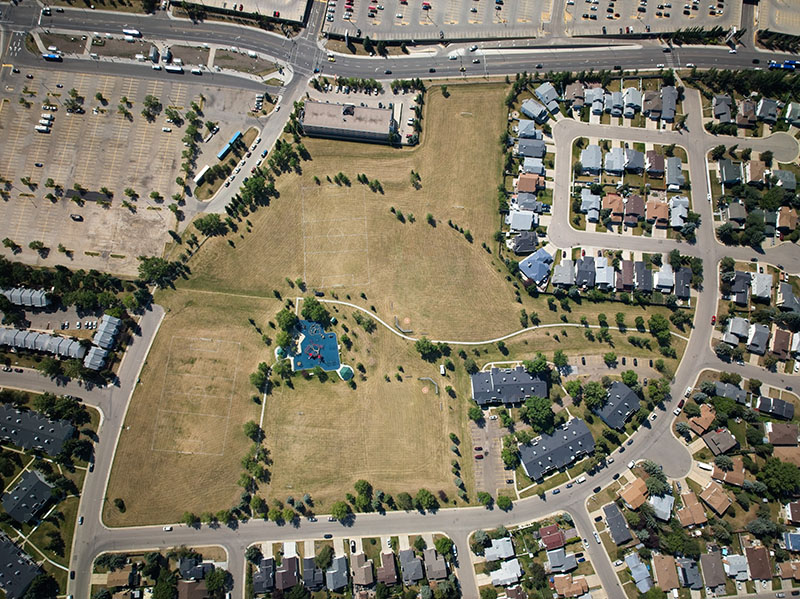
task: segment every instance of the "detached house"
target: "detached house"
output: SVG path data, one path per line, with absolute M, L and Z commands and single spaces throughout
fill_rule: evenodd
M 738 163 L 734 164 L 729 158 L 723 158 L 718 161 L 719 174 L 720 182 L 724 185 L 732 185 L 740 183 L 742 178 L 741 169 L 741 165 Z
M 625 149 L 625 170 L 630 173 L 639 174 L 643 172 L 645 167 L 645 159 L 643 153 L 632 149 Z
M 589 188 L 582 188 L 581 193 L 581 202 L 580 211 L 585 214 L 586 214 L 588 222 L 598 222 L 601 205 L 601 197 L 591 192 Z
M 788 191 L 792 192 L 796 191 L 796 179 L 795 175 L 792 171 L 777 169 L 773 169 L 771 173 L 774 178 L 777 179 L 776 184 Z
M 680 228 L 684 226 L 688 217 L 689 207 L 689 199 L 685 196 L 675 196 L 669 199 L 670 217 L 670 226 L 673 228 Z
M 517 134 L 519 138 L 532 139 L 544 139 L 541 130 L 537 129 L 535 121 L 524 119 L 519 119 L 517 127 Z
M 616 286 L 617 291 L 631 291 L 634 287 L 634 263 L 630 260 L 622 260 L 620 264 L 620 270 L 617 274 L 615 286 Z
M 661 119 L 662 109 L 662 99 L 658 92 L 653 90 L 646 90 L 643 95 L 643 102 L 642 113 L 651 120 L 655 121 Z
M 756 107 L 754 102 L 750 100 L 743 100 L 740 104 L 738 113 L 736 119 L 737 126 L 741 128 L 754 128 L 757 122 L 756 115 Z
M 778 108 L 777 101 L 767 98 L 762 98 L 758 103 L 756 110 L 756 118 L 768 124 L 773 125 L 777 122 L 778 112 Z
M 598 175 L 602 169 L 603 163 L 602 149 L 596 144 L 591 144 L 581 151 L 580 159 L 584 172 L 593 175 Z
M 612 117 L 622 117 L 624 105 L 622 92 L 613 92 L 611 93 L 607 93 L 604 100 L 605 104 L 604 106 L 605 112 L 609 112 Z
M 574 82 L 566 86 L 564 97 L 564 100 L 571 106 L 573 110 L 577 111 L 583 108 L 585 99 L 585 91 L 583 85 L 579 82 Z
M 677 191 L 685 185 L 685 176 L 683 175 L 682 162 L 680 158 L 675 156 L 666 158 L 666 183 L 669 191 Z
M 614 147 L 605 155 L 604 170 L 611 175 L 620 176 L 623 174 L 625 163 L 625 156 L 623 148 L 619 147 Z
M 609 193 L 603 198 L 602 209 L 610 211 L 609 217 L 612 224 L 617 225 L 621 224 L 624 216 L 624 205 L 622 197 L 615 193 Z
M 648 176 L 653 177 L 660 178 L 664 176 L 665 168 L 665 161 L 664 156 L 653 150 L 646 151 L 646 169 Z
M 676 106 L 678 98 L 678 92 L 674 86 L 665 86 L 661 88 L 661 95 L 662 105 L 661 118 L 667 122 L 673 122 L 676 114 Z
M 634 193 L 625 200 L 625 214 L 624 221 L 627 226 L 632 227 L 637 226 L 638 222 L 644 219 L 645 213 L 645 203 L 642 197 Z
M 585 104 L 591 106 L 591 110 L 592 114 L 599 115 L 603 113 L 604 109 L 604 103 L 605 91 L 600 87 L 591 87 L 585 90 Z
M 763 186 L 766 167 L 764 162 L 756 159 L 751 159 L 745 167 L 745 179 L 748 184 L 755 185 L 760 187 Z
M 623 116 L 626 118 L 633 118 L 637 111 L 641 111 L 642 107 L 642 94 L 638 89 L 631 87 L 624 89 L 623 98 L 624 107 Z
M 654 199 L 648 199 L 646 206 L 646 217 L 647 221 L 653 224 L 657 228 L 667 228 L 669 224 L 669 205 L 665 202 Z
M 542 124 L 549 119 L 549 114 L 546 108 L 541 104 L 535 100 L 531 99 L 527 99 L 521 105 L 520 110 L 523 114 L 537 123 Z
M 800 103 L 795 102 L 791 102 L 787 104 L 786 112 L 784 118 L 787 123 L 791 125 L 800 127 Z
M 559 110 L 557 101 L 558 99 L 558 94 L 553 85 L 549 82 L 545 82 L 535 89 L 535 94 L 545 106 L 550 113 L 555 113 Z
M 744 205 L 739 202 L 731 202 L 727 208 L 727 219 L 735 229 L 742 229 L 747 216 L 747 212 Z
M 732 120 L 731 105 L 731 97 L 727 95 L 715 95 L 712 101 L 713 117 L 722 123 L 730 123 Z

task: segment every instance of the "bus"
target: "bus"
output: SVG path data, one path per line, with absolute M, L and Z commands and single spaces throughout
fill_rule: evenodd
M 130 28 L 126 28 L 122 30 L 122 31 L 124 35 L 135 37 L 141 37 L 142 34 L 139 30 Z
M 182 67 L 183 66 L 171 64 L 168 64 L 164 66 L 165 71 L 172 73 L 183 73 L 184 71 Z
M 42 133 L 50 133 L 50 127 L 48 126 L 40 125 L 36 125 L 35 128 L 36 131 Z
M 62 56 L 56 53 L 44 53 L 46 54 L 42 54 L 42 58 L 47 61 L 54 61 L 58 62 L 62 61 Z

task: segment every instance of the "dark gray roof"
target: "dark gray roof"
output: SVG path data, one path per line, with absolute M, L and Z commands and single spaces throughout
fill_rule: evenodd
M 652 271 L 649 270 L 643 261 L 638 261 L 634 263 L 635 283 L 635 289 L 647 293 L 652 291 L 653 287 L 653 278 Z
M 532 396 L 548 397 L 548 388 L 547 381 L 539 374 L 531 375 L 521 366 L 511 369 L 503 369 L 493 368 L 487 372 L 483 371 L 471 375 L 472 397 L 479 405 L 485 405 L 491 403 L 517 404 Z
M 625 519 L 616 504 L 612 503 L 603 507 L 603 511 L 605 515 L 607 525 L 613 541 L 618 546 L 632 540 L 632 536 Z
M 761 396 L 758 401 L 757 408 L 758 412 L 764 412 L 776 417 L 788 420 L 792 419 L 794 415 L 794 405 L 791 403 L 780 399 Z
M 757 118 L 769 122 L 776 122 L 778 109 L 777 103 L 775 100 L 768 98 L 762 98 L 757 105 L 756 114 Z
M 720 552 L 712 552 L 700 556 L 700 563 L 704 582 L 707 587 L 713 588 L 725 585 L 726 577 Z
M 746 392 L 738 386 L 728 383 L 715 382 L 715 393 L 717 396 L 731 399 L 741 404 L 746 404 Z
M 661 90 L 662 107 L 661 118 L 667 122 L 674 120 L 675 116 L 677 99 L 678 99 L 678 92 L 674 86 L 663 86 Z
M 747 350 L 752 353 L 756 353 L 762 356 L 766 351 L 766 349 L 769 338 L 769 327 L 759 323 L 751 325 L 751 332 L 748 337 Z
M 520 460 L 527 475 L 533 480 L 540 480 L 549 472 L 563 468 L 571 464 L 584 455 L 594 452 L 595 444 L 593 437 L 586 424 L 582 419 L 574 418 L 558 428 L 550 435 L 546 434 L 529 444 L 520 446 Z
M 714 117 L 722 123 L 726 123 L 731 122 L 731 97 L 727 95 L 714 95 L 712 104 Z
M 727 429 L 723 428 L 710 431 L 701 436 L 703 440 L 715 456 L 723 454 L 739 445 L 735 437 L 727 430 Z
M 690 268 L 686 267 L 680 267 L 675 274 L 675 295 L 680 299 L 688 299 L 690 296 L 690 285 L 692 278 L 692 272 Z
M 771 174 L 776 177 L 778 181 L 778 185 L 789 191 L 796 191 L 796 179 L 795 175 L 792 171 L 777 169 L 773 169 Z
M 615 381 L 608 390 L 608 398 L 601 408 L 593 410 L 607 425 L 614 429 L 621 430 L 624 426 L 628 418 L 640 408 L 640 400 L 634 391 L 622 382 Z
M 533 231 L 523 231 L 512 239 L 511 244 L 511 248 L 516 254 L 530 253 L 536 249 L 537 239 L 536 233 Z
M 184 557 L 179 560 L 179 571 L 182 579 L 189 580 L 197 580 L 204 579 L 206 574 L 214 570 L 213 564 L 209 563 L 203 563 L 200 558 L 192 557 Z
M 791 284 L 786 282 L 780 282 L 779 285 L 779 294 L 778 292 L 779 300 L 778 307 L 783 310 L 790 310 L 794 312 L 800 312 L 800 301 L 794 293 Z
M 673 186 L 682 187 L 685 183 L 685 177 L 682 171 L 682 162 L 680 158 L 676 156 L 666 158 L 666 182 L 668 186 Z
M 324 584 L 324 574 L 321 568 L 317 567 L 313 557 L 305 557 L 303 560 L 303 566 L 302 579 L 305 587 L 312 591 L 320 590 Z
M 274 576 L 275 570 L 273 558 L 263 558 L 260 563 L 257 570 L 253 574 L 253 589 L 256 594 L 265 593 L 271 591 L 274 587 Z
M 401 567 L 403 583 L 407 585 L 411 585 L 420 580 L 424 577 L 423 566 L 422 561 L 417 557 L 412 549 L 400 550 L 398 555 Z
M 4 591 L 7 599 L 17 599 L 21 598 L 32 581 L 40 572 L 38 565 L 24 552 L 15 545 L 4 533 L 0 532 L 0 586 Z
M 594 287 L 596 274 L 595 263 L 594 257 L 590 256 L 585 256 L 577 261 L 577 266 L 575 282 L 578 286 Z
M 625 153 L 626 157 L 626 162 L 625 166 L 626 170 L 634 172 L 640 172 L 644 170 L 645 164 L 644 154 L 639 151 L 631 149 L 626 149 Z
M 346 587 L 348 583 L 348 568 L 347 559 L 344 555 L 333 558 L 330 568 L 325 572 L 326 584 L 326 588 L 331 591 L 335 591 Z
M 678 569 L 678 574 L 681 586 L 690 588 L 694 590 L 700 590 L 703 586 L 702 580 L 697 563 L 695 560 L 687 558 L 678 558 L 676 561 Z
M 4 494 L 2 500 L 3 507 L 8 514 L 18 522 L 27 523 L 35 517 L 52 497 L 52 486 L 46 482 L 42 474 L 34 470 L 25 472 L 13 489 Z
M 747 304 L 748 300 L 751 278 L 750 274 L 742 271 L 735 271 L 733 280 L 731 282 L 731 291 L 735 296 L 734 301 L 738 304 L 743 305 Z
M 518 143 L 518 149 L 517 147 L 518 154 L 524 157 L 542 158 L 546 153 L 546 146 L 544 141 L 539 139 L 520 139 Z
M 735 164 L 728 158 L 722 158 L 718 162 L 720 177 L 720 181 L 724 184 L 737 183 L 741 181 L 741 164 Z
M 41 449 L 50 456 L 58 455 L 61 451 L 66 440 L 72 437 L 75 430 L 73 426 L 66 421 L 59 421 L 51 420 L 37 412 L 19 410 L 4 404 L 0 404 L 0 437 L 25 450 L 34 449 Z

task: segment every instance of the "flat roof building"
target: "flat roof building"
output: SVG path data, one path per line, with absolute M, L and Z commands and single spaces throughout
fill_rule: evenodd
M 352 141 L 361 141 L 383 143 L 388 143 L 396 127 L 391 109 L 367 107 L 310 101 L 306 101 L 301 121 L 305 134 L 314 137 L 327 137 Z

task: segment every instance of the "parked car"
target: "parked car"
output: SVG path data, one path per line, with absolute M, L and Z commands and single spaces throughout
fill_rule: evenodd
M 476 460 L 482 460 L 484 458 L 483 454 L 476 454 L 475 457 Z

